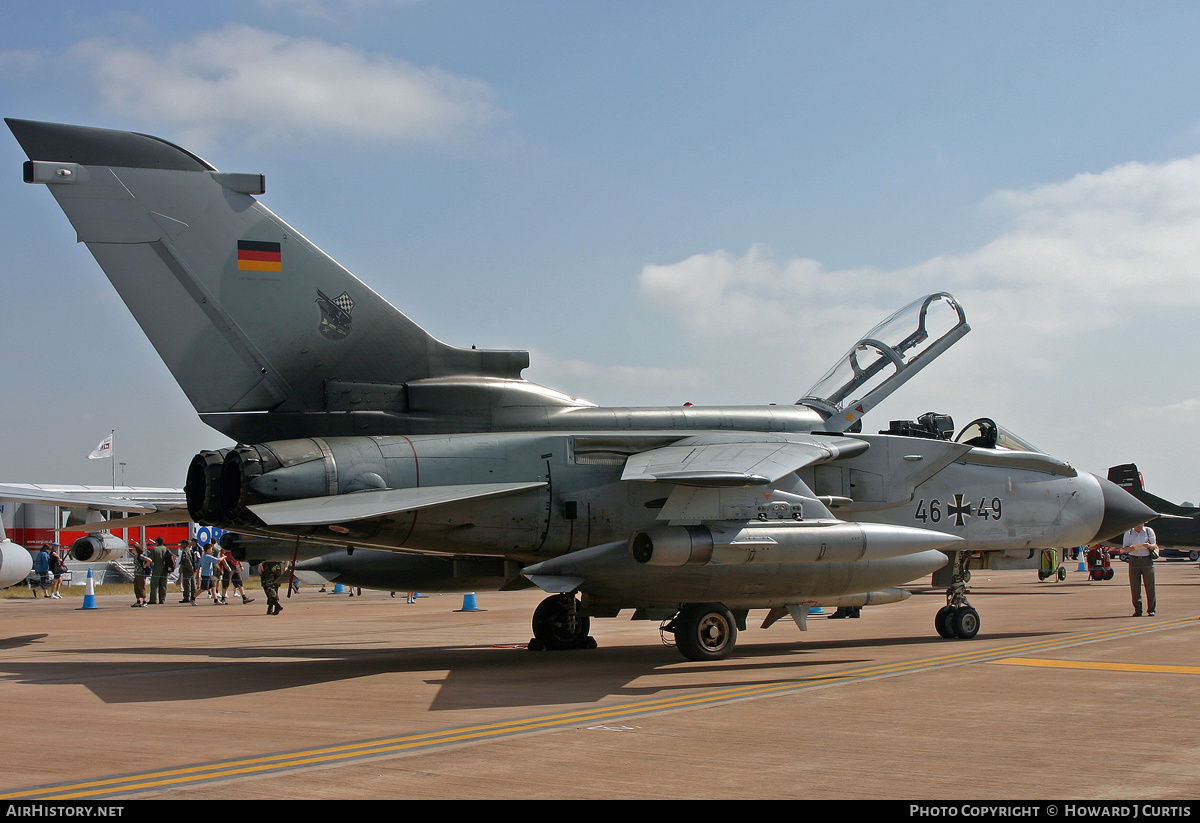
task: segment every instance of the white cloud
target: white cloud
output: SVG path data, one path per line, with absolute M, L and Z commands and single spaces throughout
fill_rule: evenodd
M 645 265 L 640 278 L 641 295 L 649 305 L 674 315 L 680 326 L 698 338 L 752 338 L 782 334 L 809 339 L 864 316 L 863 330 L 892 309 L 924 292 L 949 291 L 961 299 L 968 312 L 985 312 L 984 335 L 1006 334 L 1011 351 L 1039 360 L 1047 345 L 1091 330 L 1141 309 L 1180 317 L 1200 305 L 1197 272 L 1200 267 L 1200 156 L 1159 164 L 1130 163 L 1099 174 L 1082 174 L 1064 183 L 995 194 L 986 205 L 1007 212 L 1010 228 L 981 248 L 965 254 L 940 256 L 914 266 L 898 269 L 826 270 L 818 261 L 796 258 L 780 263 L 757 245 L 741 258 L 724 251 L 696 255 L 672 265 Z M 1012 342 L 1013 330 L 1021 330 L 1026 343 Z
M 185 140 L 207 146 L 220 138 L 246 131 L 276 140 L 293 136 L 350 135 L 358 137 L 437 143 L 462 137 L 495 121 L 502 113 L 495 107 L 488 84 L 431 67 L 421 67 L 384 55 L 362 53 L 313 38 L 298 38 L 233 23 L 221 29 L 200 34 L 159 51 L 144 50 L 97 38 L 80 42 L 71 49 L 71 55 L 91 66 L 100 97 L 116 111 L 170 124 L 183 131 Z
M 605 405 L 626 402 L 618 398 L 642 398 L 628 400 L 629 405 L 643 405 L 657 403 L 684 403 L 694 400 L 699 393 L 709 388 L 707 374 L 700 368 L 667 368 L 647 366 L 602 366 L 580 360 L 558 358 L 539 351 L 530 351 L 531 367 L 523 374 L 530 381 L 559 390 L 582 386 L 592 395 L 588 400 L 603 400 Z
M 774 261 L 764 247 L 755 245 L 740 259 L 725 251 L 696 255 L 673 265 L 645 265 L 638 280 L 642 298 L 651 306 L 675 315 L 677 321 L 699 338 L 761 338 L 763 334 L 795 332 L 798 322 L 810 326 L 831 313 L 844 320 L 847 303 L 857 311 L 869 311 L 870 304 L 898 306 L 907 300 L 894 301 L 889 298 L 904 290 L 888 284 L 879 270 L 826 271 L 819 262 L 809 259 L 793 259 L 781 264 Z
M 1200 381 L 1191 368 L 1200 339 L 1193 323 L 1200 300 L 1200 155 L 1159 164 L 1133 163 L 1028 190 L 998 192 L 982 206 L 1003 213 L 1008 228 L 976 250 L 897 269 L 835 270 L 809 258 L 778 261 L 758 245 L 740 257 L 723 250 L 695 255 L 673 264 L 644 266 L 640 278 L 641 297 L 650 306 L 672 317 L 691 343 L 691 366 L 704 369 L 696 384 L 717 386 L 725 395 L 703 401 L 731 402 L 804 387 L 817 378 L 856 338 L 895 309 L 925 292 L 950 291 L 962 302 L 974 331 L 943 359 L 898 392 L 868 420 L 869 429 L 934 408 L 954 414 L 960 424 L 986 414 L 1084 468 L 1102 474 L 1108 465 L 1137 459 L 1167 483 L 1192 476 L 1196 456 L 1191 450 L 1167 445 L 1200 428 Z

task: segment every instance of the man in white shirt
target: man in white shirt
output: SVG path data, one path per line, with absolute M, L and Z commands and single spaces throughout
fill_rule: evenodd
M 1154 531 L 1142 523 L 1125 533 L 1123 540 L 1123 547 L 1126 552 L 1129 568 L 1129 577 L 1135 617 L 1143 615 L 1141 590 L 1144 584 L 1148 616 L 1154 616 L 1156 611 L 1156 593 L 1153 560 L 1159 555 Z

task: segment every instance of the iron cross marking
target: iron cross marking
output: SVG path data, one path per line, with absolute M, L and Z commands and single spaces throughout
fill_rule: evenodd
M 964 526 L 964 517 L 971 517 L 971 507 L 969 503 L 964 504 L 964 499 L 962 494 L 954 494 L 954 505 L 947 507 L 947 513 L 955 518 L 955 526 Z

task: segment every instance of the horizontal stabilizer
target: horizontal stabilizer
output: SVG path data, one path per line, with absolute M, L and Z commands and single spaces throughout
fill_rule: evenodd
M 103 521 L 89 522 L 71 530 L 92 532 L 111 529 L 154 527 L 192 522 L 190 515 L 185 507 L 177 508 Z
M 452 503 L 515 494 L 544 487 L 547 483 L 540 481 L 524 482 L 470 484 L 359 492 L 251 505 L 249 509 L 268 526 L 289 526 L 320 525 L 361 520 Z
M 632 455 L 626 462 L 622 480 L 672 483 L 678 485 L 709 487 L 752 486 L 769 485 L 805 466 L 860 454 L 869 447 L 867 442 L 851 438 L 825 438 L 791 435 L 784 441 L 724 442 L 707 437 L 688 438 L 676 444 Z

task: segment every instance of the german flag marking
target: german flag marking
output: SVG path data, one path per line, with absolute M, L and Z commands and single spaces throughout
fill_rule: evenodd
M 276 242 L 250 241 L 238 241 L 238 270 L 278 272 L 282 271 L 281 244 Z

